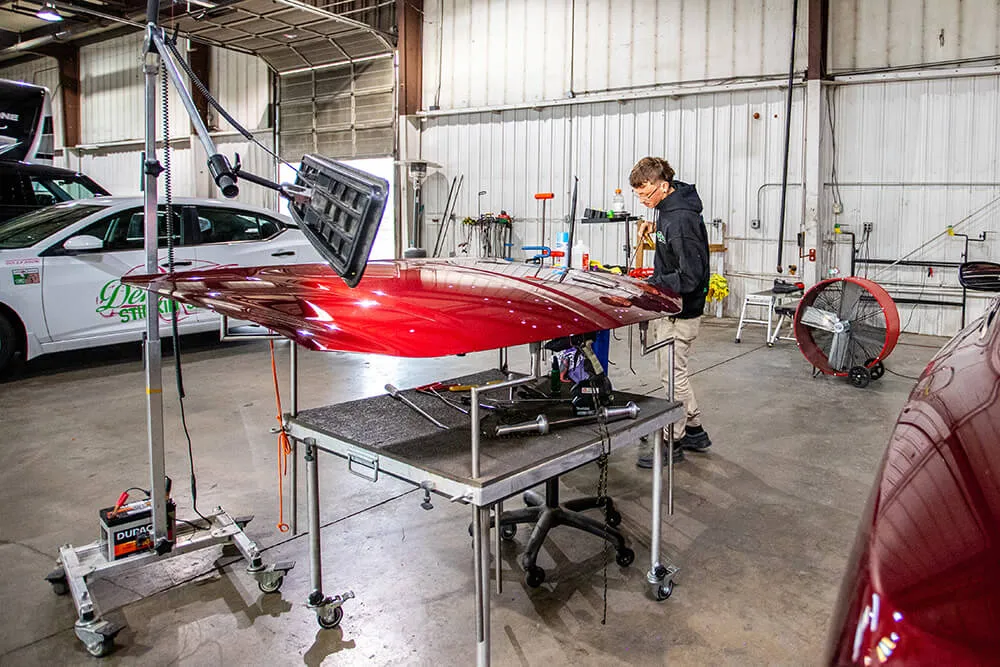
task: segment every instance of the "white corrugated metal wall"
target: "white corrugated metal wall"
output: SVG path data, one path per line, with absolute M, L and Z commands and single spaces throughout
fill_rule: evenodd
M 827 173 L 825 191 L 829 205 L 823 212 L 828 223 L 841 222 L 860 232 L 863 222 L 873 222 L 871 245 L 862 252 L 877 258 L 960 262 L 965 239 L 946 235 L 947 224 L 956 225 L 955 231 L 977 237 L 986 231 L 986 242 L 969 244 L 969 259 L 1000 258 L 1000 85 L 1000 4 L 993 0 L 947 0 L 917 3 L 900 0 L 834 0 L 830 5 L 829 68 L 839 76 L 829 92 L 836 127 L 834 149 L 836 179 Z M 954 268 L 869 266 L 867 272 L 897 296 L 954 302 L 962 299 Z M 957 307 L 899 305 L 905 331 L 950 335 L 959 328 L 961 312 Z M 984 309 L 987 298 L 970 292 L 969 319 Z M 835 197 L 843 202 L 843 214 L 836 216 L 830 211 Z M 838 249 L 839 266 L 846 267 L 849 255 L 842 245 Z M 929 67 L 939 63 L 955 68 L 944 72 Z M 855 73 L 880 72 L 866 77 Z
M 58 94 L 58 72 L 53 59 L 45 58 L 0 70 L 0 76 L 37 82 L 54 90 L 53 112 L 56 129 L 56 148 L 65 148 L 54 162 L 85 172 L 117 195 L 137 195 L 140 190 L 140 164 L 144 131 L 144 87 L 141 69 L 142 33 L 136 33 L 80 48 L 81 99 L 81 146 L 63 147 L 61 100 Z M 209 88 L 225 109 L 268 147 L 272 149 L 270 71 L 257 57 L 212 47 Z M 188 117 L 172 86 L 169 102 L 174 194 L 182 196 L 220 197 L 207 172 L 204 152 L 199 142 L 192 137 Z M 247 141 L 211 110 L 209 115 L 210 123 L 220 131 L 213 133 L 220 150 L 231 157 L 237 151 L 250 171 L 266 176 L 276 176 L 273 162 L 267 154 Z M 251 204 L 276 207 L 276 197 L 271 192 L 249 184 L 242 188 L 238 199 Z M 157 132 L 162 140 L 162 121 L 157 117 Z
M 567 0 L 543 2 L 532 0 L 425 0 L 423 104 L 447 109 L 504 105 L 563 98 L 570 92 L 579 94 L 667 83 L 787 74 L 793 0 Z M 804 63 L 806 51 L 804 39 L 798 43 L 797 60 Z M 805 10 L 799 13 L 800 36 L 805 33 Z
M 451 177 L 466 175 L 456 209 L 457 219 L 476 216 L 480 202 L 484 211 L 505 210 L 515 218 L 514 247 L 539 244 L 541 205 L 532 197 L 535 192 L 554 191 L 557 198 L 549 204 L 546 244 L 555 243 L 555 232 L 565 230 L 573 175 L 580 178 L 578 214 L 586 207 L 608 209 L 615 188 L 621 187 L 633 213 L 643 210 L 630 193 L 627 176 L 636 159 L 649 154 L 667 156 L 683 180 L 696 183 L 705 205 L 705 219 L 725 222 L 728 251 L 725 261 L 733 295 L 728 302 L 737 305 L 745 292 L 763 288 L 770 279 L 762 277 L 775 262 L 781 166 L 786 92 L 772 81 L 787 76 L 793 0 L 631 0 L 567 0 L 563 2 L 430 0 L 425 4 L 424 51 L 424 106 L 483 112 L 428 117 L 422 123 L 421 156 L 446 166 L 427 180 L 426 205 L 429 239 L 435 237 Z M 596 260 L 625 264 L 623 225 L 598 224 L 578 228 Z M 802 90 L 795 89 L 789 182 L 800 183 L 803 145 Z M 790 190 L 786 250 L 791 253 L 803 208 L 801 187 Z M 796 68 L 804 69 L 806 16 L 800 10 Z M 456 224 L 449 249 L 464 241 L 466 229 Z M 577 100 L 564 106 L 543 106 L 549 101 L 572 97 Z M 750 228 L 755 219 L 763 220 L 759 229 Z M 695 95 L 691 85 L 709 91 Z M 583 102 L 596 95 L 601 101 Z
M 779 189 L 783 143 L 784 90 L 774 88 L 734 92 L 582 105 L 429 118 L 423 132 L 423 157 L 447 167 L 429 178 L 425 190 L 429 238 L 435 238 L 451 178 L 462 173 L 466 178 L 455 209 L 457 219 L 452 228 L 450 250 L 466 240 L 466 230 L 458 221 L 467 216 L 476 217 L 483 189 L 482 210 L 497 213 L 504 208 L 515 220 L 514 246 L 554 244 L 558 232 L 567 230 L 573 176 L 580 177 L 577 212 L 580 216 L 585 207 L 608 209 L 615 188 L 622 188 L 630 211 L 643 211 L 627 184 L 628 173 L 637 158 L 650 154 L 668 156 L 680 179 L 697 184 L 704 203 L 706 221 L 720 220 L 726 224 L 727 271 L 735 296 L 763 287 L 757 277 L 773 266 L 778 226 Z M 588 245 L 594 258 L 610 264 L 624 264 L 625 227 L 619 224 L 580 224 L 579 235 Z M 801 90 L 796 89 L 793 108 L 793 141 L 789 179 L 794 183 L 801 182 Z M 801 188 L 792 188 L 789 197 L 789 229 L 797 229 L 802 214 Z M 546 239 L 540 239 L 541 205 L 533 197 L 534 192 L 556 192 L 556 198 L 547 204 Z M 787 233 L 786 251 L 794 251 L 794 232 Z M 754 219 L 761 219 L 760 229 L 750 228 Z M 518 250 L 513 255 L 520 258 L 527 254 Z
M 914 0 L 830 0 L 829 66 L 832 71 L 843 71 L 897 67 L 995 56 L 1000 53 L 1000 4 L 995 0 L 938 0 L 918 2 Z
M 606 207 L 635 159 L 649 152 L 663 154 L 677 166 L 679 177 L 699 183 L 707 222 L 718 217 L 727 223 L 726 273 L 734 289 L 726 310 L 733 315 L 745 290 L 763 288 L 773 277 L 780 170 L 783 90 L 733 91 L 722 86 L 774 78 L 787 70 L 792 0 L 588 0 L 536 3 L 526 1 L 428 0 L 424 28 L 424 107 L 441 109 L 422 118 L 421 155 L 446 167 L 428 180 L 427 219 L 439 217 L 450 178 L 462 172 L 467 177 L 457 208 L 458 218 L 476 214 L 481 189 L 483 210 L 505 208 L 523 223 L 514 244 L 537 241 L 539 206 L 530 196 L 536 191 L 555 190 L 554 210 L 560 222 L 567 213 L 570 176 L 581 176 L 580 206 Z M 860 232 L 862 222 L 874 222 L 870 256 L 895 259 L 934 239 L 912 258 L 958 262 L 960 240 L 942 234 L 947 224 L 961 222 L 960 233 L 1000 232 L 999 197 L 1000 72 L 968 78 L 963 66 L 992 66 L 1000 53 L 1000 4 L 992 0 L 945 0 L 931 4 L 898 0 L 832 0 L 830 8 L 829 67 L 841 76 L 828 88 L 836 125 L 832 134 L 823 114 L 825 155 L 820 203 L 820 257 L 846 272 L 850 255 L 831 233 L 835 221 Z M 897 295 L 958 301 L 954 269 L 894 269 L 871 271 Z M 793 120 L 787 240 L 794 239 L 802 215 L 801 182 L 804 138 L 800 90 L 796 92 Z M 907 330 L 950 335 L 958 328 L 958 308 L 903 305 L 899 308 Z M 604 225 L 582 228 L 591 247 L 610 258 L 620 258 L 621 231 Z M 796 70 L 805 70 L 806 2 L 801 2 Z M 894 81 L 893 76 L 923 77 L 932 62 L 959 68 L 934 80 Z M 1000 257 L 1000 242 L 989 236 L 987 243 L 970 245 L 971 258 Z M 875 82 L 845 75 L 861 70 L 908 70 Z M 838 188 L 834 188 L 830 165 L 836 161 Z M 833 201 L 843 202 L 843 214 L 833 215 Z M 702 86 L 703 94 L 685 94 L 692 85 Z M 983 306 L 973 298 L 970 317 Z M 589 96 L 599 96 L 600 102 L 580 103 Z M 793 258 L 798 249 L 786 241 Z M 759 231 L 749 224 L 762 219 Z
M 870 247 L 863 252 L 875 258 L 959 262 L 964 248 L 963 239 L 946 235 L 947 225 L 955 225 L 955 231 L 976 237 L 988 231 L 985 243 L 970 243 L 970 259 L 1000 258 L 1000 113 L 1000 75 L 977 77 L 859 83 L 831 87 L 835 122 L 837 181 L 830 180 L 825 189 L 832 195 L 836 192 L 843 204 L 843 214 L 829 217 L 860 232 L 863 222 L 874 223 Z M 953 301 L 961 299 L 955 270 L 938 266 L 930 276 L 926 268 L 870 266 L 867 273 L 890 288 L 894 295 Z M 903 304 L 899 308 L 907 330 L 928 333 L 955 332 L 960 324 L 960 309 L 951 307 L 928 307 Z M 972 297 L 969 314 L 977 314 L 984 306 L 984 299 Z M 849 255 L 842 247 L 839 266 L 846 268 Z M 858 272 L 864 275 L 866 266 L 861 265 Z

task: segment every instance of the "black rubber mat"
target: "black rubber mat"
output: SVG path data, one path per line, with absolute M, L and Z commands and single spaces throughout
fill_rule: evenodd
M 475 483 L 471 478 L 471 439 L 470 418 L 434 397 L 409 389 L 401 393 L 450 428 L 446 430 L 438 428 L 405 404 L 386 395 L 301 411 L 293 422 L 370 451 L 387 455 L 415 466 L 466 483 Z M 481 440 L 480 483 L 485 484 L 523 471 L 533 466 L 599 439 L 601 434 L 597 425 L 558 430 L 543 436 L 516 436 Z M 615 434 L 647 421 L 671 407 L 666 400 L 616 391 L 614 405 L 623 405 L 633 400 L 641 409 L 639 419 L 614 422 L 608 425 L 609 432 Z M 476 385 L 506 378 L 498 371 L 494 370 L 452 379 L 447 382 Z M 491 395 L 499 399 L 507 394 L 501 389 Z M 449 393 L 448 398 L 458 401 L 462 393 Z

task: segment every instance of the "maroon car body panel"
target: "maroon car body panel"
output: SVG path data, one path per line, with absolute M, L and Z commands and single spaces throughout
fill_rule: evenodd
M 143 286 L 182 302 L 261 324 L 312 349 L 373 353 L 407 357 L 433 357 L 495 349 L 570 335 L 609 329 L 679 313 L 681 298 L 627 277 L 490 260 L 411 259 L 369 262 L 360 285 L 351 289 L 325 264 L 220 269 L 164 275 L 124 277 L 123 282 Z
M 958 334 L 932 360 L 911 393 L 899 417 L 866 508 L 845 577 L 831 631 L 828 663 L 843 665 L 917 664 L 926 665 L 973 665 L 1000 664 L 1000 300 L 995 300 L 985 315 Z

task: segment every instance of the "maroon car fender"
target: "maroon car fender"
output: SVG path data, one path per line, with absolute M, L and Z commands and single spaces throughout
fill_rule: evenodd
M 1000 312 L 1000 301 L 994 301 L 986 314 L 957 335 L 930 362 L 911 393 L 899 417 L 877 475 L 848 564 L 831 630 L 827 663 L 841 665 L 917 664 L 938 665 L 1000 664 Z

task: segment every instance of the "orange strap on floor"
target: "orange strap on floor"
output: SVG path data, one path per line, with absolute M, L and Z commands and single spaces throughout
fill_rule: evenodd
M 278 441 L 278 488 L 279 514 L 277 527 L 280 532 L 288 532 L 291 528 L 284 522 L 283 513 L 283 478 L 287 473 L 287 460 L 292 450 L 282 419 L 282 410 L 273 341 L 269 341 L 271 360 L 271 364 L 277 411 L 277 420 L 279 424 Z

